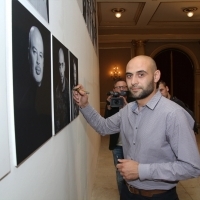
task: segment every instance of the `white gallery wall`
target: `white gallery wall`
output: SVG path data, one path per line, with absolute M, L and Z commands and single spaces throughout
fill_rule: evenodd
M 0 125 L 1 129 L 0 134 L 0 147 L 2 147 L 2 149 L 0 152 L 0 179 L 4 177 L 10 170 L 10 160 L 9 145 L 8 128 L 8 124 L 7 119 L 8 121 L 7 104 L 7 88 L 6 69 L 6 33 L 5 31 L 1 31 L 0 32 L 0 44 L 2 48 L 0 50 L 0 58 L 1 62 L 0 69 L 1 78 L 0 81 L 0 92 L 1 96 L 0 101 Z M 4 30 L 6 29 L 5 10 L 5 2 L 2 2 L 1 6 L 0 7 L 0 20 L 1 28 Z
M 86 122 L 81 114 L 74 120 L 57 134 L 53 136 L 16 168 L 15 163 L 15 143 L 14 120 L 13 97 L 12 62 L 12 9 L 11 11 L 12 0 L 2 0 L 0 3 L 1 36 L 0 40 L 1 48 L 0 56 L 1 60 L 0 72 L 2 77 L 0 80 L 0 89 L 1 97 L 0 106 L 1 110 L 0 115 L 0 124 L 1 128 L 0 137 L 0 163 L 1 167 L 0 174 L 0 199 L 5 200 L 89 200 L 91 195 L 94 178 L 94 173 L 96 165 L 100 141 L 100 137 Z M 63 44 L 78 58 L 78 70 L 79 82 L 90 92 L 89 97 L 90 102 L 99 112 L 99 75 L 98 54 L 95 50 L 88 32 L 82 13 L 82 1 L 78 0 L 49 0 L 49 23 L 44 19 L 40 15 L 29 2 L 28 0 L 18 0 L 27 9 Z

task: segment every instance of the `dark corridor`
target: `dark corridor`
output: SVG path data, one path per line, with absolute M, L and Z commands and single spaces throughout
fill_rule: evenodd
M 191 60 L 187 54 L 177 49 L 167 49 L 158 53 L 154 58 L 156 62 L 158 68 L 161 72 L 161 80 L 165 81 L 168 86 L 170 90 L 171 91 L 169 91 L 172 96 L 175 96 L 181 100 L 186 104 L 188 105 L 190 109 L 194 111 L 194 68 L 193 64 Z

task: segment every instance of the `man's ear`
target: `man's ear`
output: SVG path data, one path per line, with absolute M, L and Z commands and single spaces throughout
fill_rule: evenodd
M 169 87 L 167 85 L 166 88 L 167 92 L 169 92 Z
M 156 83 L 160 80 L 161 74 L 160 70 L 156 70 L 154 73 L 154 82 Z

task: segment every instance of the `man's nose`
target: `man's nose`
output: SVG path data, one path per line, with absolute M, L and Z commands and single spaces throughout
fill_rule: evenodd
M 40 64 L 40 57 L 38 53 L 37 56 L 37 64 Z
M 137 76 L 133 75 L 131 80 L 131 84 L 134 85 L 138 83 L 138 79 Z

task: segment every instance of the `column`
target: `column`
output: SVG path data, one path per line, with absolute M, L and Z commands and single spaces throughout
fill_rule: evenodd
M 145 41 L 141 40 L 135 40 L 137 41 L 132 40 L 132 44 L 135 48 L 135 56 L 141 55 L 145 55 L 145 50 L 144 45 L 145 47 Z

